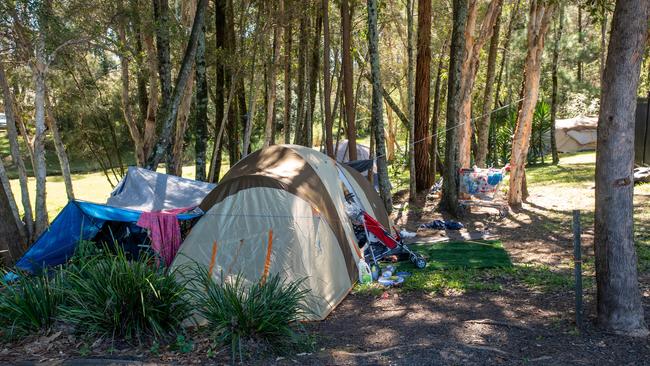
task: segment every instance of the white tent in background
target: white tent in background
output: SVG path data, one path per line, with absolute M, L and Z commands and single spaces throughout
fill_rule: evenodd
M 559 152 L 566 153 L 596 149 L 597 133 L 597 129 L 598 117 L 577 116 L 572 118 L 556 120 L 556 125 L 555 134 L 557 149 Z
M 336 152 L 336 160 L 339 162 L 346 162 L 350 161 L 349 156 L 349 144 L 348 140 L 341 140 L 338 145 Z M 357 153 L 357 160 L 365 160 L 369 159 L 370 154 L 370 150 L 368 146 L 357 143 L 356 147 Z

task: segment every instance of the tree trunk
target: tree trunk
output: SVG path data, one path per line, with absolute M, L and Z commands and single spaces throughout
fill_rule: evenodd
M 602 85 L 602 81 L 606 59 L 607 35 L 607 21 L 608 23 L 607 14 L 607 10 L 606 5 L 607 5 L 605 1 L 601 1 L 600 5 L 601 9 L 601 27 L 600 32 L 601 30 L 600 48 L 599 53 L 600 53 L 599 76 Z
M 348 156 L 350 161 L 357 160 L 356 133 L 356 129 L 354 107 L 353 82 L 353 68 L 351 50 L 351 33 L 352 29 L 351 20 L 351 12 L 349 0 L 341 0 L 341 7 L 342 51 L 343 89 L 346 121 L 347 121 L 346 133 L 348 141 Z
M 49 97 L 46 91 L 46 121 L 52 135 L 58 160 L 59 160 L 60 166 L 68 200 L 75 200 L 68 157 L 59 131 L 57 122 L 50 103 Z
M 525 173 L 525 166 L 529 148 L 533 116 L 539 93 L 539 87 L 542 57 L 544 45 L 544 39 L 557 4 L 553 3 L 547 3 L 543 0 L 534 0 L 531 4 L 527 36 L 527 54 L 524 66 L 524 79 L 522 89 L 522 100 L 520 104 L 515 131 L 513 138 L 510 162 L 511 169 L 508 196 L 508 201 L 511 206 L 520 206 L 523 200 L 523 184 Z
M 465 49 L 460 82 L 461 88 L 461 114 L 458 128 L 462 131 L 460 133 L 459 148 L 460 152 L 459 161 L 460 168 L 469 168 L 471 164 L 471 156 L 472 134 L 473 127 L 471 114 L 472 104 L 472 94 L 480 59 L 480 52 L 484 45 L 491 36 L 493 32 L 496 20 L 501 11 L 501 6 L 502 0 L 491 0 L 488 9 L 480 26 L 478 35 L 474 35 L 475 32 L 478 8 L 478 0 L 470 0 L 468 11 L 468 15 L 465 39 Z
M 196 136 L 195 145 L 195 179 L 199 181 L 206 181 L 206 159 L 207 141 L 208 119 L 207 111 L 208 105 L 208 90 L 205 52 L 206 48 L 206 40 L 205 36 L 206 26 L 204 24 L 199 35 L 195 62 L 196 66 L 196 73 L 195 77 L 196 83 L 196 103 L 195 108 L 196 112 L 195 125 L 195 132 Z
M 211 167 L 209 171 L 208 180 L 210 182 L 218 182 L 220 170 L 211 168 L 216 165 L 216 161 L 220 159 L 222 139 L 230 113 L 230 107 L 238 86 L 236 78 L 237 74 L 232 74 L 229 85 L 229 93 L 226 102 L 223 117 L 219 124 L 218 131 L 215 138 L 211 162 Z
M 501 11 L 499 11 L 496 18 L 490 42 L 489 52 L 488 56 L 486 81 L 482 104 L 482 114 L 479 120 L 477 128 L 478 148 L 476 159 L 476 165 L 482 168 L 486 168 L 486 161 L 488 149 L 488 140 L 493 100 L 493 89 L 495 78 L 495 73 L 497 50 L 499 45 L 499 41 L 501 20 Z
M 322 24 L 322 17 L 318 8 L 316 8 L 317 14 L 313 29 L 314 31 L 314 37 L 311 46 L 311 50 L 312 50 L 308 75 L 309 85 L 309 97 L 304 129 L 306 133 L 303 145 L 305 146 L 312 147 L 313 143 L 313 117 L 316 103 L 317 81 L 319 77 L 320 49 L 321 28 Z
M 430 47 L 431 37 L 431 0 L 418 0 L 417 48 L 417 59 L 415 81 L 415 116 L 414 141 L 416 177 L 416 191 L 424 191 L 429 189 L 431 185 L 430 169 L 428 129 L 429 116 L 430 76 L 430 71 L 431 51 Z
M 414 0 L 407 0 L 407 4 L 406 8 L 407 14 L 407 86 L 408 122 L 408 134 L 409 174 L 409 202 L 415 202 L 417 193 L 416 184 L 416 178 L 415 139 L 415 98 L 414 94 L 415 86 L 415 44 L 414 19 Z
M 21 199 L 24 213 L 25 223 L 25 235 L 27 242 L 31 242 L 34 225 L 30 196 L 29 195 L 27 171 L 19 147 L 15 116 L 14 99 L 7 81 L 3 66 L 0 62 L 0 86 L 2 89 L 7 125 L 7 131 L 10 147 L 12 160 L 18 171 L 19 182 L 21 193 Z
M 268 76 L 268 90 L 267 111 L 265 133 L 264 147 L 268 147 L 274 141 L 274 131 L 275 127 L 273 123 L 275 114 L 276 94 L 276 69 L 279 64 L 280 52 L 280 28 L 281 16 L 284 12 L 284 4 L 283 0 L 279 0 L 278 8 L 274 16 L 275 20 L 273 27 L 273 51 L 272 62 L 269 67 Z
M 395 155 L 395 135 L 394 131 L 395 127 L 394 118 L 392 110 L 388 105 L 386 101 L 386 115 L 388 124 L 385 135 L 386 137 L 386 143 L 387 157 L 388 161 L 394 161 Z
M 500 95 L 502 83 L 502 79 L 504 68 L 507 62 L 509 55 L 509 49 L 511 38 L 512 32 L 519 10 L 521 0 L 515 0 L 515 6 L 511 13 L 506 33 L 503 44 L 501 58 L 501 63 L 500 65 L 496 83 L 494 107 L 495 109 L 499 107 L 500 101 Z
M 0 159 L 0 257 L 4 257 L 4 265 L 8 267 L 14 264 L 15 261 L 21 257 L 26 246 L 23 228 L 23 224 L 19 217 L 17 208 L 6 173 L 4 166 Z
M 459 178 L 458 180 L 459 162 L 459 152 L 458 145 L 460 129 L 456 128 L 460 121 L 460 112 L 461 92 L 460 88 L 461 74 L 461 68 L 465 50 L 465 31 L 467 23 L 468 4 L 468 0 L 453 0 L 453 17 L 450 59 L 448 71 L 448 88 L 447 109 L 445 163 L 445 167 L 443 175 L 443 186 L 441 206 L 453 215 L 458 215 L 459 211 L 458 200 Z
M 377 23 L 377 0 L 367 0 L 368 16 L 368 33 L 369 55 L 371 66 L 372 92 L 371 126 L 373 126 L 375 139 L 379 189 L 381 198 L 388 213 L 392 212 L 392 199 L 388 174 L 386 154 L 386 149 L 384 140 L 383 109 L 381 86 L 379 45 Z M 372 175 L 372 171 L 368 174 Z
M 577 75 L 577 79 L 578 83 L 581 83 L 583 79 L 583 70 L 582 55 L 584 39 L 582 24 L 582 5 L 578 5 L 578 50 Z
M 35 123 L 36 129 L 34 141 L 34 153 L 36 165 L 34 168 L 36 179 L 36 193 L 35 204 L 36 216 L 34 237 L 38 237 L 48 226 L 48 216 L 46 202 L 46 176 L 47 172 L 45 156 L 45 149 L 44 145 L 46 125 L 45 120 L 45 91 L 46 87 L 45 82 L 46 71 L 45 52 L 45 42 L 43 33 L 39 33 L 37 42 L 36 53 L 36 59 L 32 66 L 33 77 L 35 86 L 35 94 L 34 98 L 35 108 Z
M 161 135 L 147 162 L 147 168 L 151 170 L 155 170 L 165 154 L 171 155 L 171 140 L 174 123 L 175 123 L 184 90 L 190 78 L 192 66 L 194 62 L 198 42 L 199 34 L 203 25 L 208 0 L 199 0 L 193 23 L 189 41 L 179 70 L 170 105 L 166 107 L 163 113 L 158 116 L 162 116 L 163 124 Z M 173 172 L 167 167 L 168 173 L 173 175 Z M 167 0 L 158 0 L 164 2 Z
M 552 156 L 552 161 L 553 165 L 557 165 L 559 162 L 559 158 L 555 136 L 556 126 L 555 128 L 558 104 L 558 81 L 559 49 L 563 30 L 564 16 L 564 6 L 560 6 L 558 24 L 555 30 L 554 44 L 552 62 L 552 82 L 551 105 L 551 122 L 550 141 Z
M 330 39 L 329 16 L 329 0 L 322 0 L 323 33 L 323 78 L 324 90 L 323 94 L 324 104 L 325 145 L 325 150 L 328 156 L 335 159 L 335 154 L 333 142 L 333 132 L 332 134 L 333 124 L 331 98 L 332 88 L 331 84 L 330 61 Z
M 172 79 L 171 75 L 172 69 L 170 54 L 169 12 L 168 0 L 153 0 L 153 9 L 156 40 L 156 46 L 158 73 L 160 84 L 161 94 L 159 108 L 156 115 L 164 118 L 172 99 Z M 156 151 L 151 151 L 147 159 L 149 159 Z
M 185 136 L 191 111 L 193 92 L 195 69 L 193 65 L 188 80 L 186 84 L 180 104 L 176 123 L 174 140 L 172 146 L 172 152 L 171 159 L 168 159 L 168 165 L 167 170 L 172 172 L 173 175 L 182 176 L 183 158 L 184 152 Z
M 642 56 L 646 42 L 649 11 L 649 3 L 643 0 L 617 1 L 614 11 L 609 48 L 603 76 L 597 145 L 594 238 L 596 265 L 598 324 L 604 329 L 619 334 L 646 337 L 649 333 L 644 320 L 644 314 L 637 273 L 637 256 L 635 251 L 633 223 L 633 196 L 634 138 L 636 99 Z
M 125 121 L 134 145 L 134 151 L 137 165 L 140 166 L 144 165 L 146 158 L 144 151 L 143 141 L 143 137 L 133 112 L 129 94 L 130 87 L 129 64 L 129 57 L 123 52 L 119 55 L 120 59 L 121 81 L 122 88 L 121 91 L 121 96 L 122 110 Z M 128 48 L 126 36 L 126 20 L 123 16 L 118 25 L 118 34 L 121 45 L 124 49 Z
M 284 35 L 284 116 L 283 125 L 284 143 L 288 145 L 291 141 L 291 102 L 292 98 L 291 81 L 291 63 L 292 41 L 292 20 L 289 11 L 284 14 L 285 18 Z M 290 8 L 292 4 L 290 0 L 287 0 L 287 8 Z
M 303 124 L 305 113 L 306 75 L 307 52 L 308 44 L 308 19 L 307 15 L 303 14 L 300 19 L 299 42 L 298 58 L 297 103 L 297 116 L 295 126 L 294 144 L 301 144 L 304 138 Z
M 227 49 L 226 42 L 229 42 L 226 33 L 227 24 L 226 13 L 226 0 L 215 0 L 215 44 L 216 48 L 215 83 L 215 90 L 214 99 L 215 109 L 214 138 L 216 142 L 224 115 L 224 96 L 226 85 L 228 80 L 225 62 L 226 57 L 225 53 L 230 53 L 230 48 Z M 215 184 L 218 180 L 221 167 L 221 157 L 222 149 L 214 150 L 208 173 L 208 177 L 214 177 L 215 180 L 208 179 Z M 230 137 L 230 125 L 227 130 Z M 236 148 L 238 141 L 234 142 Z M 237 127 L 235 122 L 234 129 Z
M 443 69 L 443 63 L 444 57 L 442 56 L 446 53 L 448 46 L 448 40 L 445 41 L 439 54 L 438 61 L 434 91 L 433 114 L 432 112 L 430 134 L 431 138 L 430 151 L 430 160 L 431 178 L 435 181 L 437 170 L 438 161 L 437 157 L 438 157 L 437 151 L 439 138 L 438 137 L 438 130 L 440 110 L 441 94 L 441 77 Z
M 143 37 L 147 58 L 147 62 L 149 77 L 149 91 L 146 115 L 144 122 L 143 145 L 143 149 L 145 158 L 150 155 L 157 138 L 156 130 L 157 124 L 157 114 L 159 105 L 158 101 L 159 91 L 159 81 L 157 74 L 158 65 L 152 35 L 145 33 Z

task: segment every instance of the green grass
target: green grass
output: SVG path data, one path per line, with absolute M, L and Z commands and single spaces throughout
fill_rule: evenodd
M 503 247 L 500 241 L 477 241 L 473 242 L 450 242 L 431 244 L 413 244 L 408 247 L 424 256 L 428 260 L 427 268 L 433 269 L 484 268 L 509 267 L 511 263 L 507 253 Z

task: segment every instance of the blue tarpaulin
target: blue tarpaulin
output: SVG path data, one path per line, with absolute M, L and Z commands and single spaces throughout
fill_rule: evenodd
M 16 264 L 17 269 L 33 273 L 44 267 L 53 266 L 65 263 L 73 254 L 76 247 L 80 240 L 89 240 L 95 237 L 106 221 L 137 223 L 142 212 L 100 204 L 81 201 L 70 201 L 53 221 L 47 231 L 42 234 L 39 238 Z M 179 220 L 187 220 L 197 217 L 202 214 L 194 211 L 193 213 L 181 214 L 177 216 Z

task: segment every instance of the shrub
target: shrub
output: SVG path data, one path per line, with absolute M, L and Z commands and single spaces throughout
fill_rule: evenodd
M 241 275 L 236 276 L 232 281 L 215 282 L 205 270 L 199 274 L 206 291 L 197 291 L 197 308 L 199 315 L 206 319 L 210 330 L 214 332 L 215 340 L 224 345 L 230 344 L 233 357 L 239 352 L 241 358 L 242 342 L 260 342 L 275 352 L 283 353 L 304 345 L 304 334 L 298 323 L 305 313 L 302 303 L 309 291 L 300 288 L 302 281 L 288 282 L 282 280 L 277 276 L 272 276 L 264 283 L 256 283 L 249 285 L 245 285 L 245 281 Z
M 0 311 L 0 325 L 5 336 L 12 338 L 50 327 L 54 321 L 58 307 L 63 298 L 59 285 L 61 281 L 60 272 L 56 271 L 49 278 L 47 273 L 31 276 L 26 274 L 14 283 L 9 283 L 4 280 L 5 273 L 0 273 Z
M 145 255 L 135 261 L 128 260 L 123 251 L 119 250 L 115 253 L 104 252 L 87 258 L 69 266 L 66 272 L 66 285 L 64 290 L 66 301 L 61 305 L 59 318 L 66 323 L 74 325 L 77 331 L 97 335 L 106 335 L 128 339 L 140 339 L 144 335 L 160 337 L 177 330 L 185 319 L 190 315 L 191 307 L 185 296 L 186 290 L 184 285 L 176 281 L 174 273 L 165 273 L 163 269 L 155 267 L 153 257 Z

